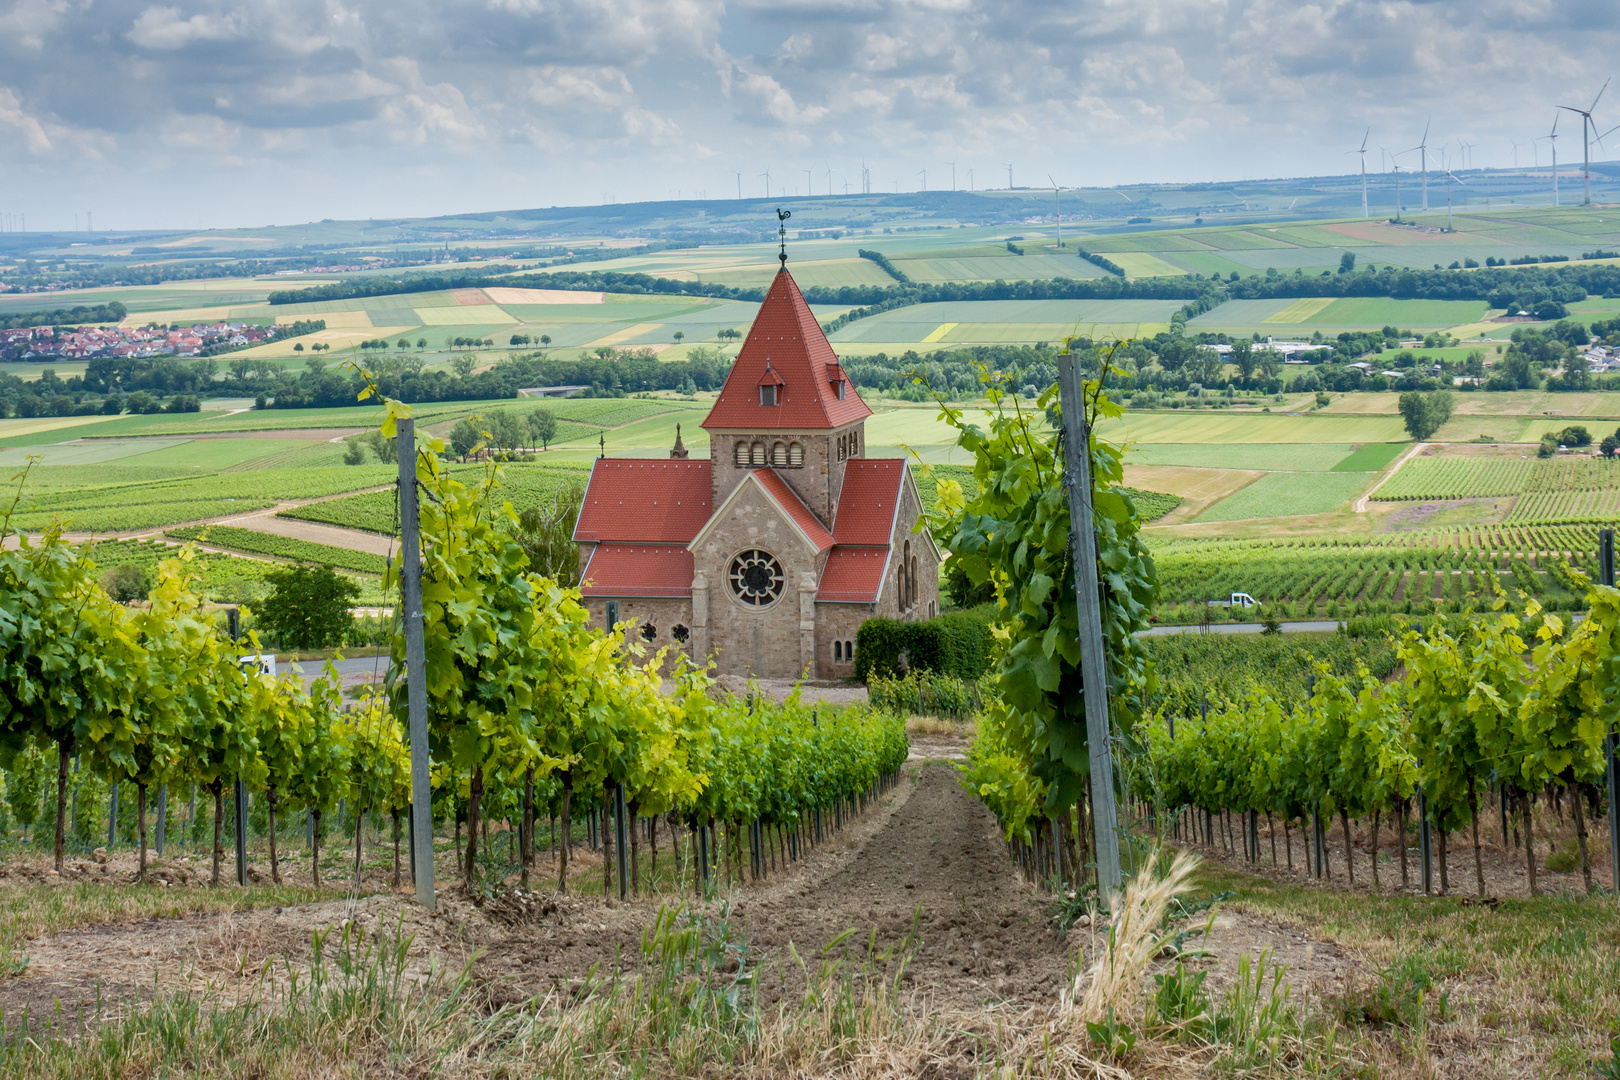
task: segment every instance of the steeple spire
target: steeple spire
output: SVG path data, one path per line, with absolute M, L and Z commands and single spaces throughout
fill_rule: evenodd
M 785 250 L 785 221 L 791 217 L 791 212 L 778 208 L 776 212 L 779 219 L 779 259 L 784 270 L 787 258 Z
M 669 454 L 671 459 L 684 459 L 688 457 L 688 452 L 683 443 L 681 436 L 680 424 L 677 423 L 676 437 L 674 445 Z

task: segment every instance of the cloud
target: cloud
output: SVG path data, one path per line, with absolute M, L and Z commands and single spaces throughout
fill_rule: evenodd
M 19 151 L 0 158 L 7 199 L 53 204 L 67 187 L 160 192 L 149 212 L 154 224 L 172 207 L 237 206 L 249 187 L 269 202 L 249 219 L 335 217 L 334 198 L 378 199 L 375 215 L 497 205 L 514 198 L 560 203 L 597 198 L 605 187 L 622 199 L 733 186 L 735 170 L 802 169 L 822 160 L 853 177 L 864 157 L 881 187 L 953 159 L 984 181 L 1009 160 L 1029 176 L 1051 172 L 1067 183 L 1198 179 L 1345 169 L 1343 151 L 1371 125 L 1374 145 L 1411 145 L 1432 116 L 1435 141 L 1473 141 L 1478 164 L 1510 164 L 1512 143 L 1545 133 L 1554 104 L 1590 101 L 1620 47 L 1620 6 L 1606 0 L 1037 0 L 233 0 L 13 0 L 0 10 L 0 140 Z
M 244 35 L 244 21 L 236 11 L 220 16 L 204 13 L 183 17 L 178 7 L 153 6 L 141 12 L 128 33 L 129 40 L 139 47 L 158 50 L 177 50 L 198 42 L 218 42 L 236 40 Z

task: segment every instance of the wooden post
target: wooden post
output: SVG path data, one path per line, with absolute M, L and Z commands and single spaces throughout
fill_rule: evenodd
M 1620 735 L 1612 721 L 1607 741 L 1607 769 L 1611 876 L 1610 889 L 1620 895 Z M 1612 588 L 1615 584 L 1614 529 L 1602 529 L 1599 534 L 1601 583 Z
M 239 777 L 234 780 L 233 791 L 235 819 L 234 832 L 234 848 L 237 883 L 243 888 L 248 884 L 247 865 L 247 795 L 244 781 Z M 228 608 L 228 628 L 234 650 L 239 637 L 239 608 Z
M 418 902 L 431 910 L 435 908 L 430 768 L 420 551 L 418 492 L 416 486 L 416 454 L 413 419 L 396 420 L 396 440 L 399 468 L 398 490 L 401 522 L 401 598 L 406 645 L 406 671 L 412 782 L 411 821 L 412 860 Z
M 1423 890 L 1426 895 L 1431 894 L 1433 881 L 1432 837 L 1425 793 L 1420 783 L 1417 788 L 1420 823 L 1420 845 L 1421 875 Z
M 1119 843 L 1111 749 L 1107 674 L 1096 567 L 1097 554 L 1093 518 L 1093 492 L 1089 450 L 1090 432 L 1084 412 L 1083 383 L 1078 358 L 1066 351 L 1057 358 L 1064 427 L 1064 482 L 1070 512 L 1082 672 L 1089 752 L 1099 889 L 1105 898 L 1118 890 L 1121 884 Z
M 629 893 L 629 872 L 628 849 L 630 841 L 625 789 L 622 783 L 615 786 L 613 812 L 615 819 L 615 843 L 618 868 L 618 892 L 621 901 L 627 900 Z

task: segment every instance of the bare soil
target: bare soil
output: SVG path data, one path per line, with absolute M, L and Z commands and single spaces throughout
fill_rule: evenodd
M 1078 927 L 1062 940 L 1052 927 L 1053 901 L 1020 878 L 988 812 L 943 761 L 916 761 L 865 816 L 759 884 L 720 890 L 730 898 L 707 908 L 709 918 L 724 920 L 747 946 L 743 962 L 757 973 L 760 994 L 768 1004 L 802 988 L 803 976 L 789 946 L 814 970 L 826 946 L 847 931 L 854 931 L 832 954 L 860 960 L 905 944 L 874 967 L 901 979 L 919 1007 L 951 1011 L 1048 1009 L 1101 944 L 1100 928 Z M 348 924 L 372 932 L 400 928 L 413 936 L 410 967 L 424 977 L 429 965 L 458 967 L 476 954 L 472 975 L 498 1000 L 520 1001 L 537 992 L 577 989 L 588 976 L 639 967 L 643 931 L 668 895 L 619 902 L 556 893 L 542 862 L 533 891 L 511 889 L 496 899 L 469 899 L 443 877 L 435 914 L 392 892 L 321 903 L 88 926 L 29 941 L 25 971 L 0 980 L 0 1007 L 6 1017 L 28 1016 L 68 1026 L 162 987 L 208 988 L 229 999 L 265 989 L 310 960 L 314 931 Z M 1239 955 L 1267 951 L 1299 991 L 1341 985 L 1358 962 L 1308 927 L 1286 925 L 1245 911 L 1219 913 L 1209 943 L 1212 988 L 1227 984 Z M 9 881 L 119 880 L 134 870 L 127 856 L 106 863 L 74 863 L 65 879 L 32 868 Z M 152 888 L 206 887 L 206 863 L 160 866 L 174 884 Z M 574 882 L 600 874 L 600 858 L 581 850 Z
M 1327 875 L 1319 881 L 1310 872 L 1310 832 L 1294 826 L 1285 833 L 1279 820 L 1275 825 L 1276 865 L 1272 861 L 1272 834 L 1263 817 L 1259 823 L 1261 861 L 1252 864 L 1244 858 L 1240 823 L 1234 814 L 1232 825 L 1232 849 L 1228 848 L 1225 824 L 1216 818 L 1217 845 L 1185 844 L 1206 860 L 1236 870 L 1298 884 L 1344 891 L 1353 887 L 1346 870 L 1344 835 L 1340 821 L 1326 822 Z M 1448 835 L 1445 863 L 1447 894 L 1465 897 L 1523 898 L 1529 896 L 1528 872 L 1521 836 L 1515 844 L 1517 822 L 1509 821 L 1507 847 L 1502 844 L 1501 818 L 1495 808 L 1485 804 L 1480 813 L 1480 863 L 1485 888 L 1480 891 L 1470 830 L 1466 829 Z M 1567 815 L 1562 821 L 1538 801 L 1535 819 L 1538 888 L 1544 893 L 1585 892 L 1584 879 L 1578 863 L 1566 870 L 1552 871 L 1546 866 L 1549 855 L 1556 851 L 1567 856 L 1575 844 L 1573 825 Z M 1422 894 L 1421 863 L 1415 824 L 1407 841 L 1407 883 L 1402 886 L 1397 833 L 1386 816 L 1380 825 L 1378 892 Z M 1351 822 L 1354 888 L 1358 892 L 1373 892 L 1371 823 Z M 1609 887 L 1609 850 L 1607 818 L 1587 821 L 1589 857 L 1595 886 Z M 1437 830 L 1433 835 L 1433 892 L 1441 894 L 1440 838 Z

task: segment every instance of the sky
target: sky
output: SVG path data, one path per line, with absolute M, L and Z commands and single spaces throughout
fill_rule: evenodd
M 236 227 L 684 197 L 720 198 L 772 194 L 859 190 L 864 161 L 874 190 L 951 187 L 986 187 L 1034 184 L 1185 182 L 1355 172 L 1355 150 L 1370 127 L 1368 171 L 1386 167 L 1379 150 L 1414 147 L 1431 121 L 1430 145 L 1473 143 L 1471 165 L 1491 167 L 1531 163 L 1535 137 L 1549 134 L 1556 104 L 1587 105 L 1620 61 L 1619 5 L 1612 0 L 1079 0 L 1063 4 L 1012 0 L 262 0 L 249 3 L 125 0 L 0 0 L 0 224 L 31 229 L 114 229 Z M 1579 160 L 1579 120 L 1568 113 L 1558 127 L 1560 162 Z M 1620 122 L 1620 88 L 1596 109 L 1600 131 Z

